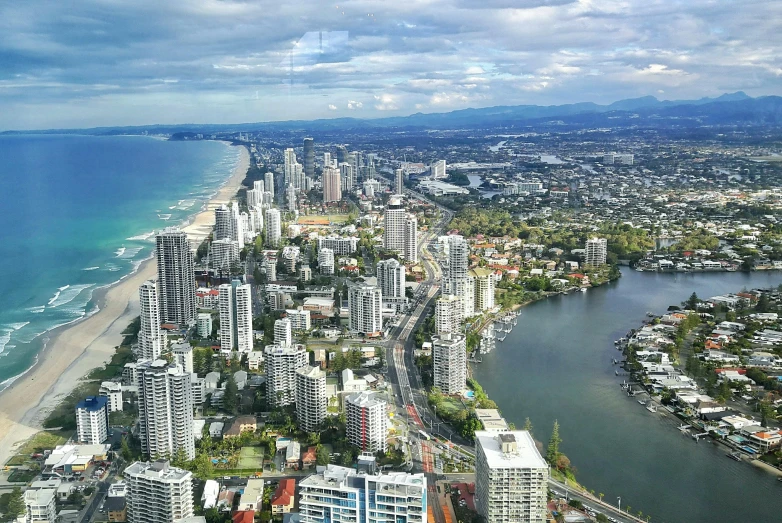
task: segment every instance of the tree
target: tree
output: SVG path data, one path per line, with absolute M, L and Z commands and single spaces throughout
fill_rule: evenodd
M 317 465 L 321 465 L 321 466 L 329 464 L 329 455 L 327 449 L 322 445 L 318 445 L 316 453 L 316 461 Z
M 524 424 L 523 429 L 525 431 L 532 433 L 533 429 L 533 425 L 529 417 L 527 417 Z
M 551 465 L 556 465 L 558 460 L 559 452 L 559 446 L 561 443 L 561 439 L 559 435 L 559 425 L 557 420 L 555 420 L 552 431 L 552 433 L 547 449 L 546 458 L 547 462 Z
M 3 494 L 2 499 L 0 502 L 0 512 L 2 512 L 5 520 L 12 521 L 25 514 L 26 510 L 23 493 L 20 487 L 14 487 L 11 493 Z
M 123 436 L 121 442 L 121 454 L 124 461 L 128 462 L 132 461 L 133 454 L 130 448 L 128 438 L 127 436 Z
M 225 392 L 223 398 L 223 409 L 229 413 L 236 414 L 238 407 L 238 387 L 232 373 L 225 382 Z
M 693 311 L 697 310 L 698 302 L 699 304 L 700 300 L 695 292 L 693 292 L 688 299 L 683 305 L 688 309 Z
M 84 501 L 84 497 L 81 492 L 77 491 L 74 491 L 69 495 L 67 499 L 70 504 L 75 505 L 80 507 L 83 503 Z

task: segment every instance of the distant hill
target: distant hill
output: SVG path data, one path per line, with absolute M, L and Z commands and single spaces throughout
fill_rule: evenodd
M 261 130 L 294 131 L 298 130 L 327 131 L 374 128 L 406 128 L 411 129 L 430 128 L 434 129 L 481 128 L 536 125 L 554 121 L 580 125 L 603 125 L 612 127 L 625 124 L 658 126 L 677 125 L 782 125 L 782 97 L 772 96 L 753 98 L 741 91 L 728 93 L 715 98 L 703 98 L 696 100 L 659 100 L 653 96 L 622 100 L 606 105 L 601 105 L 589 102 L 549 106 L 526 105 L 463 109 L 444 113 L 417 113 L 405 116 L 370 119 L 347 118 L 230 124 L 190 124 L 92 128 L 88 129 L 63 129 L 33 132 L 97 134 L 138 134 L 144 132 L 152 134 L 242 132 Z M 10 131 L 2 134 L 32 132 Z

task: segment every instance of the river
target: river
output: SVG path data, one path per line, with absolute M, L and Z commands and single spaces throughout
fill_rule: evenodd
M 668 274 L 641 273 L 625 268 L 619 281 L 586 292 L 556 297 L 526 306 L 514 331 L 477 365 L 473 366 L 474 375 L 508 420 L 521 428 L 527 416 L 532 421 L 534 436 L 546 445 L 555 419 L 560 422 L 561 448 L 576 468 L 579 482 L 614 504 L 620 495 L 622 507 L 651 516 L 651 522 L 699 522 L 782 521 L 782 486 L 773 476 L 747 463 L 739 463 L 726 457 L 726 448 L 703 441 L 698 444 L 675 429 L 679 421 L 669 414 L 651 413 L 621 392 L 611 359 L 619 355 L 612 342 L 642 323 L 648 310 L 661 314 L 670 305 L 685 301 L 694 290 L 702 298 L 753 288 L 775 287 L 782 282 L 782 274 L 775 271 L 750 273 Z

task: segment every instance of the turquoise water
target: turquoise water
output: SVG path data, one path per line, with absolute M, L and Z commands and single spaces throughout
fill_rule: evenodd
M 239 150 L 217 141 L 172 142 L 146 137 L 45 136 L 0 136 L 0 180 L 3 188 L 0 209 L 0 268 L 4 277 L 0 279 L 0 382 L 0 389 L 33 365 L 51 329 L 77 320 L 97 310 L 91 299 L 94 291 L 118 281 L 135 270 L 141 262 L 152 254 L 155 230 L 180 224 L 199 211 L 212 194 L 227 180 L 239 158 Z

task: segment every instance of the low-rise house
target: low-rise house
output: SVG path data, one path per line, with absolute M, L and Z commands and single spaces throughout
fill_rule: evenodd
M 317 464 L 317 447 L 311 446 L 302 454 L 301 458 L 302 468 L 305 469 L 309 469 L 313 467 Z
M 295 480 L 291 479 L 281 479 L 277 488 L 271 498 L 272 515 L 287 514 L 294 508 L 295 494 Z
M 300 461 L 301 453 L 301 448 L 300 443 L 295 441 L 291 441 L 286 449 L 286 467 L 292 468 L 298 470 Z
M 232 510 L 235 494 L 234 490 L 227 489 L 222 489 L 218 495 L 217 500 L 216 508 L 220 511 L 226 512 Z
M 235 418 L 230 428 L 226 430 L 223 436 L 227 438 L 230 437 L 238 437 L 243 432 L 255 432 L 257 428 L 257 419 L 253 416 L 241 416 L 236 418 Z
M 264 482 L 262 479 L 252 478 L 248 480 L 248 481 L 243 493 L 242 492 L 237 511 L 256 511 L 260 512 L 262 509 L 263 498 Z
M 123 523 L 127 521 L 126 496 L 110 496 L 112 497 L 107 497 L 104 503 L 104 510 L 106 511 L 108 520 L 111 523 Z

